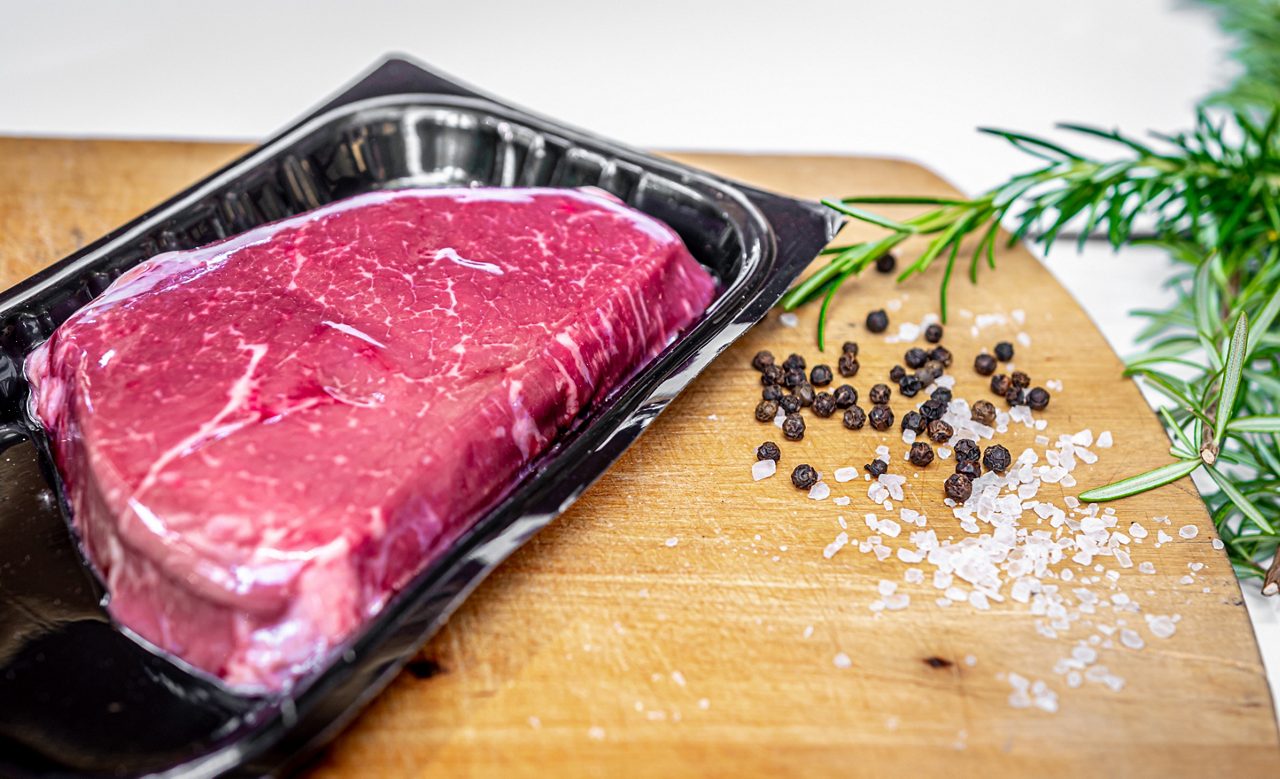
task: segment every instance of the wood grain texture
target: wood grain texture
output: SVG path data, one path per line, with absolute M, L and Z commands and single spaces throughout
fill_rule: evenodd
M 585 497 L 488 580 L 402 675 L 312 767 L 316 776 L 880 776 L 944 774 L 956 776 L 1261 775 L 1280 760 L 1269 692 L 1237 585 L 1198 498 L 1187 482 L 1117 504 L 1122 527 L 1160 515 L 1200 528 L 1196 539 L 1135 546 L 1135 560 L 1155 563 L 1154 576 L 1124 570 L 1119 587 L 1150 613 L 1182 615 L 1174 637 L 1151 639 L 1144 650 L 1104 649 L 1100 661 L 1127 680 L 1119 693 L 1093 683 L 1069 690 L 1052 668 L 1088 630 L 1079 624 L 1064 641 L 1040 637 L 1025 606 L 938 608 L 931 585 L 901 585 L 914 599 L 907 610 L 877 615 L 868 609 L 879 579 L 901 580 L 906 565 L 845 549 L 828 561 L 822 554 L 845 515 L 855 540 L 867 534 L 861 515 L 872 509 L 861 481 L 833 487 L 854 499 L 848 508 L 807 500 L 780 475 L 755 485 L 749 478 L 753 447 L 778 431 L 751 418 L 759 389 L 749 358 L 759 348 L 818 356 L 812 340 L 816 311 L 804 310 L 799 328 L 783 328 L 773 315 L 720 358 Z M 1056 377 L 1066 386 L 1045 413 L 1049 434 L 1112 430 L 1117 445 L 1077 472 L 1081 489 L 1166 461 L 1164 434 L 1105 342 L 1072 298 L 1021 248 L 1001 252 L 998 273 L 984 272 L 980 286 L 957 280 L 946 344 L 957 356 L 958 396 L 983 397 L 983 382 L 967 367 L 977 349 L 1024 330 L 1032 337 L 1015 362 L 1039 381 Z M 0 283 L 10 285 L 232 158 L 244 147 L 194 144 L 47 141 L 0 139 Z M 807 197 L 836 193 L 949 193 L 952 188 L 917 165 L 885 159 L 679 155 L 689 161 L 759 185 Z M 876 273 L 849 284 L 834 302 L 832 342 L 853 338 L 862 344 L 862 372 L 853 383 L 863 394 L 899 360 L 906 344 L 887 345 L 859 325 L 868 310 L 898 299 L 895 321 L 915 321 L 936 307 L 937 272 L 898 286 Z M 784 445 L 784 470 L 803 460 L 826 472 L 867 461 L 880 442 L 902 450 L 898 433 L 848 432 L 834 419 L 812 421 L 804 442 Z M 947 463 L 936 463 L 908 484 L 907 506 L 926 512 L 941 537 L 963 535 L 939 500 Z M 1047 681 L 1062 694 L 1057 714 L 1010 708 L 1007 671 Z M 1025 327 L 988 327 L 976 339 L 963 312 L 1006 312 L 1026 310 Z M 1033 442 L 1034 432 L 1015 425 L 1003 439 L 1015 455 Z M 1205 563 L 1192 586 L 1178 583 L 1192 562 Z M 851 669 L 834 667 L 838 651 L 853 658 Z M 872 234 L 851 226 L 845 238 Z

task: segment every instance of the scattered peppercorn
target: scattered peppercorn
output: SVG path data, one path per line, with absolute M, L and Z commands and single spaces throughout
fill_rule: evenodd
M 824 418 L 830 417 L 836 409 L 836 400 L 832 394 L 824 391 L 816 394 L 812 406 L 813 412 L 818 416 Z
M 1046 408 L 1050 400 L 1050 394 L 1043 388 L 1037 387 L 1030 390 L 1026 397 L 1027 403 L 1031 408 L 1038 411 Z
M 809 383 L 802 383 L 793 389 L 793 393 L 800 401 L 802 406 L 807 407 L 811 406 L 816 395 L 814 388 Z
M 990 389 L 993 394 L 1004 397 L 1004 395 L 1012 385 L 1008 376 L 1004 374 L 997 374 L 991 378 L 990 385 Z
M 916 369 L 921 368 L 930 357 L 929 353 L 923 349 L 918 347 L 913 347 L 905 352 L 904 357 L 904 361 L 909 368 Z
M 934 389 L 930 396 L 934 400 L 939 400 L 944 403 L 950 403 L 953 398 L 953 394 L 951 389 L 946 387 L 939 387 Z
M 955 468 L 956 473 L 965 475 L 971 479 L 977 479 L 981 474 L 981 465 L 976 461 L 965 460 L 957 462 Z
M 762 392 L 762 397 L 764 400 L 778 402 L 783 396 L 783 391 L 777 386 L 775 385 L 765 386 Z
M 924 337 L 927 342 L 937 344 L 942 340 L 944 332 L 942 326 L 937 323 L 931 323 L 925 328 Z
M 997 444 L 987 447 L 983 455 L 982 462 L 984 468 L 989 471 L 995 471 L 1001 473 L 1005 472 L 1010 466 L 1012 461 L 1009 451 L 1002 445 Z
M 954 445 L 953 449 L 957 462 L 961 462 L 970 461 L 975 462 L 980 459 L 980 450 L 975 441 L 968 439 L 961 439 Z
M 918 467 L 926 467 L 934 460 L 934 452 L 932 447 L 927 443 L 923 441 L 917 441 L 911 445 L 909 452 L 908 458 L 911 463 Z
M 894 415 L 891 409 L 885 405 L 875 405 L 869 413 L 868 418 L 872 427 L 877 430 L 882 431 L 889 429 L 892 425 L 894 420 Z
M 803 439 L 805 431 L 805 423 L 803 418 L 798 414 L 788 414 L 785 418 L 783 422 L 782 428 L 784 436 L 789 440 L 794 441 L 798 441 Z
M 978 400 L 971 408 L 971 419 L 984 425 L 990 426 L 994 424 L 996 415 L 996 408 L 990 401 L 984 400 Z
M 1005 395 L 1005 402 L 1011 407 L 1021 405 L 1025 405 L 1025 394 L 1024 390 L 1015 386 L 1011 386 Z
M 816 470 L 811 466 L 807 464 L 800 464 L 796 466 L 791 475 L 792 484 L 798 489 L 808 489 L 818 482 L 818 475 Z
M 993 374 L 997 367 L 997 361 L 993 356 L 987 353 L 981 353 L 974 358 L 974 369 L 977 374 L 984 376 L 989 376 Z
M 961 473 L 954 473 L 945 480 L 944 487 L 944 491 L 947 497 L 958 503 L 962 503 L 969 499 L 972 494 L 972 481 L 970 477 Z
M 863 466 L 866 471 L 874 478 L 877 478 L 888 471 L 888 464 L 883 460 L 879 459 L 875 459 Z
M 783 369 L 788 372 L 795 371 L 804 371 L 807 367 L 806 362 L 802 356 L 796 353 L 791 353 L 782 364 Z
M 927 422 L 918 411 L 913 410 L 907 412 L 902 418 L 900 425 L 902 431 L 911 430 L 917 434 L 924 432 Z
M 899 383 L 906 374 L 905 369 L 900 365 L 895 365 L 890 370 L 888 375 L 889 379 L 895 383 Z
M 928 423 L 927 431 L 928 437 L 936 443 L 943 443 L 949 440 L 955 432 L 950 424 L 940 419 L 936 419 Z
M 904 376 L 899 383 L 899 393 L 906 397 L 913 397 L 921 391 L 923 384 L 918 376 L 913 374 Z
M 837 369 L 841 376 L 848 378 L 855 376 L 858 372 L 860 365 L 854 353 L 844 352 L 838 360 Z
M 1008 362 L 1012 360 L 1014 355 L 1014 349 L 1012 344 L 1006 341 L 1001 341 L 994 346 L 995 358 L 1002 362 Z
M 1012 385 L 1021 389 L 1027 389 L 1030 385 L 1030 379 L 1029 375 L 1022 371 L 1016 370 L 1010 373 L 1010 381 Z
M 887 385 L 879 383 L 872 386 L 869 392 L 869 399 L 871 403 L 879 405 L 888 403 L 890 399 L 890 391 Z
M 838 386 L 833 393 L 837 407 L 843 409 L 849 408 L 856 404 L 858 397 L 857 390 L 848 384 Z
M 889 319 L 886 312 L 883 309 L 870 312 L 866 318 L 865 325 L 868 330 L 873 333 L 883 333 L 888 327 L 889 323 Z
M 948 408 L 947 404 L 940 400 L 931 398 L 920 406 L 920 412 L 924 419 L 928 422 L 940 419 L 944 416 Z
M 864 426 L 867 420 L 865 412 L 859 406 L 853 406 L 845 411 L 843 415 L 843 423 L 845 427 L 851 430 L 859 430 Z
M 892 273 L 896 267 L 896 257 L 892 252 L 887 252 L 879 256 L 876 260 L 876 268 L 878 272 L 885 274 Z
M 799 412 L 802 407 L 800 399 L 794 395 L 785 395 L 778 401 L 779 405 L 786 414 L 793 414 Z
M 757 448 L 756 452 L 757 460 L 764 460 L 768 459 L 776 462 L 780 461 L 781 453 L 780 449 L 777 444 L 771 441 L 766 441 Z
M 775 364 L 775 357 L 770 351 L 764 350 L 757 352 L 752 361 L 752 366 L 759 371 L 764 371 L 766 368 Z
M 758 422 L 771 422 L 777 414 L 778 408 L 778 402 L 767 400 L 762 400 L 757 406 L 755 410 L 755 417 Z
M 793 388 L 807 382 L 805 374 L 802 370 L 788 370 L 783 377 L 783 384 L 788 388 Z
M 859 348 L 857 343 L 852 341 L 845 341 L 842 346 L 842 353 L 856 358 L 858 355 Z
M 783 380 L 784 374 L 783 370 L 777 365 L 767 366 L 762 372 L 761 379 L 762 385 L 768 386 L 781 384 Z
M 810 383 L 816 386 L 827 386 L 833 381 L 833 375 L 830 366 L 822 364 L 814 366 L 810 374 Z
M 943 346 L 936 346 L 929 354 L 930 358 L 939 362 L 945 367 L 951 367 L 953 360 L 953 356 L 950 350 Z
M 931 381 L 936 379 L 944 374 L 946 366 L 939 360 L 931 359 L 925 363 L 918 373 L 922 372 L 928 375 Z

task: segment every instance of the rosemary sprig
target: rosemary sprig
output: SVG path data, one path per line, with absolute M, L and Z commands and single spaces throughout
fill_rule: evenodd
M 1199 111 L 1192 131 L 1169 136 L 1154 134 L 1150 143 L 1110 130 L 1067 124 L 1063 129 L 1112 143 L 1121 153 L 1111 160 L 1086 156 L 1049 141 L 1010 131 L 986 130 L 1040 160 L 1039 166 L 971 199 L 904 197 L 858 197 L 824 202 L 840 212 L 889 231 L 877 240 L 829 248 L 830 262 L 789 291 L 780 304 L 788 311 L 821 297 L 818 342 L 824 348 L 828 305 L 844 282 L 913 235 L 929 237 L 924 249 L 898 276 L 903 281 L 941 261 L 940 313 L 946 321 L 948 289 L 956 264 L 967 255 L 969 278 L 976 283 L 983 262 L 994 270 L 998 227 L 1007 227 L 1009 244 L 1024 238 L 1037 240 L 1047 250 L 1073 228 L 1080 244 L 1099 235 L 1116 247 L 1140 242 L 1160 245 L 1186 267 L 1168 282 L 1178 291 L 1178 302 L 1167 310 L 1133 312 L 1149 320 L 1140 338 L 1147 349 L 1129 359 L 1126 372 L 1168 399 L 1159 412 L 1171 438 L 1171 464 L 1082 494 L 1083 500 L 1102 501 L 1138 494 L 1203 471 L 1216 490 L 1201 492 L 1240 577 L 1262 577 L 1266 593 L 1280 590 L 1280 359 L 1280 111 L 1274 102 L 1262 111 L 1256 105 L 1225 115 Z M 905 219 L 889 219 L 865 207 L 878 205 L 927 206 L 924 211 Z M 977 236 L 963 254 L 961 245 Z

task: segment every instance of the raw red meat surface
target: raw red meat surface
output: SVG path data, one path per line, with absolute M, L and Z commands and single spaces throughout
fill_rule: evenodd
M 568 189 L 451 190 L 374 193 L 345 200 L 201 249 L 160 255 L 138 265 L 63 325 L 27 359 L 33 412 L 48 430 L 78 531 L 108 586 L 113 617 L 152 643 L 242 689 L 280 690 L 322 660 L 492 503 L 575 416 L 662 349 L 709 305 L 715 284 L 667 226 L 602 196 Z

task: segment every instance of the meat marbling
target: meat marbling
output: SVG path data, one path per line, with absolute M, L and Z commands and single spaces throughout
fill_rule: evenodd
M 27 361 L 33 413 L 47 429 L 79 534 L 108 586 L 113 617 L 143 638 L 240 688 L 271 691 L 286 687 L 349 636 L 500 494 L 580 411 L 657 353 L 710 304 L 715 284 L 667 226 L 602 196 L 580 191 L 543 189 L 473 190 L 404 190 L 358 196 L 200 249 L 157 255 L 122 275 L 104 294 L 71 317 Z

